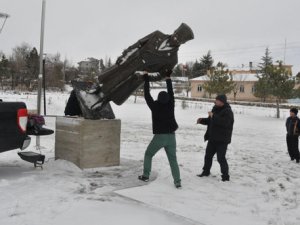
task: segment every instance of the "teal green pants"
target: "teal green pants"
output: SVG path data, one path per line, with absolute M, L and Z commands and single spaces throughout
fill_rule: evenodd
M 164 148 L 166 152 L 171 169 L 173 178 L 175 184 L 181 182 L 180 175 L 180 173 L 177 161 L 176 152 L 176 141 L 175 134 L 155 134 L 152 140 L 148 146 L 144 157 L 144 170 L 143 175 L 147 177 L 151 176 L 150 175 L 152 163 L 152 159 L 155 154 L 162 148 Z

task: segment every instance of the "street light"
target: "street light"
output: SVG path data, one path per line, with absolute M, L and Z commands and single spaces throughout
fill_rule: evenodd
M 0 11 L 0 18 L 4 18 L 4 21 L 2 25 L 0 31 L 0 35 L 2 31 L 6 22 L 7 18 L 11 17 L 7 14 L 5 13 L 1 13 Z

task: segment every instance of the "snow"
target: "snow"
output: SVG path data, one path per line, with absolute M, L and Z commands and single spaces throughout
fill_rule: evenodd
M 147 73 L 150 78 L 151 77 L 155 77 L 160 76 L 160 73 L 158 72 L 150 72 L 148 73 L 145 71 L 136 71 L 135 74 L 139 76 L 142 76 L 146 74 Z
M 95 107 L 100 104 L 100 103 L 95 105 L 96 102 L 97 103 L 98 100 L 99 102 L 99 97 L 101 97 L 103 96 L 103 93 L 100 93 L 100 96 L 99 95 L 91 94 L 90 94 L 85 91 L 80 91 L 81 98 L 85 100 L 84 101 L 87 107 L 90 108 L 91 108 L 94 104 L 95 106 L 93 107 Z
M 238 82 L 245 82 L 249 81 L 250 82 L 254 82 L 258 81 L 258 79 L 257 74 L 235 74 L 233 75 L 232 76 L 232 80 Z M 191 79 L 193 81 L 206 81 L 210 80 L 208 76 L 206 74 L 205 76 L 201 76 Z
M 235 121 L 232 142 L 229 146 L 227 156 L 230 169 L 231 181 L 225 183 L 220 180 L 220 170 L 218 162 L 214 160 L 210 177 L 200 178 L 195 176 L 200 172 L 203 165 L 206 143 L 202 140 L 206 127 L 196 124 L 197 118 L 207 116 L 207 112 L 211 110 L 212 103 L 185 101 L 187 107 L 183 109 L 181 100 L 176 102 L 176 118 L 180 128 L 176 133 L 178 158 L 183 188 L 179 190 L 175 189 L 166 155 L 162 149 L 153 159 L 153 172 L 149 183 L 140 182 L 136 177 L 142 173 L 144 152 L 152 137 L 151 116 L 143 98 L 138 97 L 136 104 L 133 97 L 121 106 L 112 105 L 117 118 L 122 119 L 121 150 L 121 165 L 116 167 L 98 168 L 81 170 L 71 163 L 63 160 L 54 160 L 54 149 L 55 135 L 41 137 L 41 152 L 47 156 L 43 170 L 34 168 L 32 164 L 21 160 L 17 154 L 17 150 L 0 153 L 0 225 L 27 225 L 45 224 L 49 225 L 114 224 L 132 225 L 155 224 L 173 224 L 188 225 L 192 224 L 215 225 L 300 225 L 300 165 L 289 160 L 286 149 L 284 124 L 289 110 L 281 109 L 282 119 L 275 119 L 276 109 L 234 105 L 232 106 L 235 116 Z M 68 93 L 47 93 L 47 114 L 52 115 L 63 115 Z M 0 93 L 0 99 L 7 101 L 25 101 L 29 109 L 35 109 L 37 95 L 29 94 Z M 49 115 L 46 119 L 46 126 L 55 130 L 55 117 Z M 35 148 L 35 137 L 27 150 L 38 152 Z M 155 98 L 158 90 L 153 90 L 152 94 Z
M 135 48 L 131 49 L 131 50 L 127 52 L 125 56 L 122 56 L 121 60 L 123 60 L 119 63 L 122 64 L 127 61 L 128 58 L 137 51 L 138 51 L 138 48 Z

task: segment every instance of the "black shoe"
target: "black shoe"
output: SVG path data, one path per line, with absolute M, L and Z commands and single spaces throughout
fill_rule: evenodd
M 300 163 L 300 160 L 298 159 L 296 159 L 296 163 Z
M 175 183 L 175 187 L 178 189 L 182 188 L 181 183 Z
M 207 172 L 203 171 L 202 173 L 197 175 L 199 177 L 209 176 L 210 174 L 210 172 Z
M 35 126 L 28 128 L 27 129 L 27 135 L 42 136 L 46 135 L 50 135 L 54 133 L 54 131 L 50 129 L 46 128 L 43 127 L 39 125 L 35 125 Z
M 222 175 L 221 178 L 222 176 L 222 181 L 225 182 L 226 181 L 230 181 L 230 176 L 228 175 Z
M 144 181 L 144 182 L 148 182 L 149 181 L 149 177 L 143 176 L 145 175 L 142 175 L 138 176 L 138 179 Z
M 295 160 L 293 159 L 295 158 L 291 158 L 291 161 Z

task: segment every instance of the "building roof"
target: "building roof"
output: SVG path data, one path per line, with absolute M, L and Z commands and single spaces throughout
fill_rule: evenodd
M 171 77 L 173 81 L 179 81 L 184 82 L 188 82 L 188 77 L 182 77 L 174 76 L 176 77 Z
M 250 81 L 258 81 L 258 79 L 257 74 L 234 74 L 236 75 L 232 75 L 232 77 L 233 81 L 237 82 Z M 209 79 L 208 75 L 204 75 L 206 76 L 201 76 L 191 79 L 191 81 L 208 81 Z

